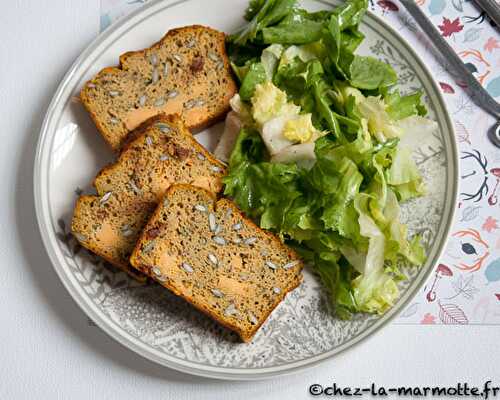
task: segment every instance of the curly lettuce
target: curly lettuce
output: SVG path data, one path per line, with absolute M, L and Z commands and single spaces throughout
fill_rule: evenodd
M 297 250 L 321 280 L 339 317 L 348 318 L 355 312 L 385 313 L 399 297 L 397 281 L 406 278 L 400 269 L 401 262 L 419 266 L 425 261 L 425 252 L 419 236 L 409 237 L 407 226 L 400 220 L 400 203 L 425 194 L 425 186 L 409 149 L 406 133 L 410 131 L 429 134 L 435 125 L 425 117 L 426 111 L 420 92 L 402 95 L 396 87 L 397 75 L 390 65 L 375 58 L 358 55 L 356 51 L 364 36 L 358 28 L 368 5 L 366 0 L 351 0 L 336 8 L 312 13 L 299 8 L 293 0 L 252 0 L 245 16 L 248 22 L 242 30 L 228 39 L 228 50 L 234 71 L 240 82 L 240 91 L 230 104 L 241 118 L 243 126 L 230 158 L 228 175 L 224 178 L 225 194 L 233 198 L 240 208 L 263 228 L 273 231 L 285 242 Z

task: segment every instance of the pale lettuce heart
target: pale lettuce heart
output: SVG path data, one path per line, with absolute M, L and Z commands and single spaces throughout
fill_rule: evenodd
M 308 113 L 309 114 L 301 114 L 294 118 L 290 118 L 286 123 L 284 127 L 283 134 L 287 139 L 293 142 L 305 143 L 308 142 L 314 142 L 318 138 L 322 136 L 322 132 L 315 128 L 311 121 L 312 114 Z
M 224 130 L 214 151 L 214 155 L 221 161 L 228 162 L 232 151 L 236 142 L 239 133 L 243 125 L 237 113 L 231 110 L 226 117 L 224 126 Z
M 261 131 L 261 136 L 271 156 L 273 156 L 280 152 L 283 149 L 293 144 L 293 142 L 287 139 L 283 134 L 283 130 L 289 118 L 290 117 L 284 116 L 280 116 L 269 120 L 263 124 Z
M 399 296 L 399 291 L 395 280 L 388 274 L 381 272 L 375 272 L 368 275 L 361 275 L 354 279 L 352 283 L 353 287 L 355 301 L 358 306 L 360 311 L 365 312 L 382 314 L 394 305 Z
M 250 106 L 242 101 L 239 94 L 235 94 L 229 101 L 231 109 L 236 113 L 244 125 L 251 126 L 254 124 Z
M 397 121 L 397 125 L 404 133 L 400 140 L 400 144 L 413 150 L 424 145 L 440 144 L 435 134 L 439 128 L 437 122 L 424 117 L 415 115 Z
M 363 117 L 368 120 L 368 128 L 371 134 L 380 142 L 384 142 L 388 139 L 395 138 L 402 136 L 403 131 L 390 117 L 386 110 L 386 105 L 383 99 L 379 96 L 376 97 L 372 96 L 368 96 L 363 101 L 357 102 L 358 108 Z
M 366 98 L 365 97 L 359 89 L 349 86 L 346 84 L 342 84 L 344 85 L 339 84 L 340 88 L 340 93 L 341 93 L 344 104 L 346 103 L 349 96 L 353 96 L 355 99 L 357 105 L 358 105 L 363 102 Z
M 271 81 L 278 65 L 280 59 L 283 52 L 283 46 L 280 44 L 274 44 L 264 49 L 261 55 L 261 62 L 265 70 L 267 79 Z
M 393 305 L 399 294 L 397 286 L 393 278 L 384 271 L 384 255 L 386 243 L 386 239 L 384 234 L 371 217 L 367 209 L 370 199 L 369 195 L 361 194 L 356 197 L 354 202 L 355 208 L 359 215 L 358 220 L 360 228 L 360 234 L 369 240 L 368 250 L 365 256 L 363 268 L 360 275 L 352 281 L 355 301 L 361 311 L 381 314 Z M 360 256 L 354 261 L 359 265 L 353 264 L 354 268 L 359 268 Z
M 286 163 L 284 164 L 295 163 L 300 167 L 308 169 L 312 168 L 316 160 L 315 151 L 314 153 L 315 143 L 310 141 L 309 143 L 305 143 L 297 144 L 286 147 L 272 157 L 271 162 L 276 163 Z
M 300 111 L 300 107 L 288 102 L 286 93 L 278 88 L 271 82 L 265 82 L 256 86 L 254 95 L 251 100 L 252 106 L 252 114 L 257 124 L 261 126 L 266 122 L 273 118 L 283 116 L 293 116 L 298 115 Z

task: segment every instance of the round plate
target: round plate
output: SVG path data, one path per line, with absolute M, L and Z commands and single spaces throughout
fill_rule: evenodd
M 454 211 L 458 187 L 457 153 L 452 124 L 439 90 L 430 73 L 405 41 L 383 21 L 368 12 L 361 28 L 367 37 L 358 53 L 374 55 L 393 65 L 399 74 L 401 89 L 405 92 L 423 88 L 431 117 L 438 122 L 439 130 L 425 141 L 415 138 L 411 141 L 418 144 L 414 156 L 428 186 L 428 196 L 403 205 L 403 219 L 408 222 L 411 233 L 421 233 L 426 244 L 428 257 L 424 266 L 418 269 L 404 267 L 410 279 L 401 283 L 401 297 L 395 306 L 383 316 L 357 314 L 351 321 L 341 321 L 332 316 L 321 285 L 306 270 L 304 283 L 289 295 L 274 312 L 250 344 L 241 344 L 232 333 L 223 329 L 166 290 L 154 284 L 141 286 L 80 247 L 68 231 L 76 195 L 86 190 L 100 168 L 112 160 L 112 156 L 77 97 L 83 83 L 105 66 L 116 64 L 120 53 L 143 48 L 158 40 L 170 28 L 193 24 L 202 24 L 227 32 L 234 32 L 244 23 L 242 16 L 248 0 L 212 0 L 208 9 L 204 0 L 166 1 L 150 2 L 127 18 L 112 26 L 94 41 L 81 55 L 64 78 L 49 108 L 41 131 L 35 164 L 35 198 L 37 215 L 43 240 L 56 271 L 73 298 L 93 321 L 111 336 L 127 347 L 155 362 L 184 372 L 223 379 L 257 379 L 291 372 L 318 363 L 350 347 L 373 333 L 388 322 L 420 288 L 441 254 L 448 234 Z M 209 150 L 213 148 L 221 129 L 221 123 L 196 136 Z M 323 9 L 332 5 L 322 1 L 304 1 L 301 5 L 311 10 Z

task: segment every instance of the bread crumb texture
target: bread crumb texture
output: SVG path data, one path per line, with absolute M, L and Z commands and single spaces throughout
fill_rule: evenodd
M 129 266 L 129 258 L 141 231 L 162 197 L 170 186 L 175 183 L 187 183 L 200 186 L 210 191 L 219 192 L 222 188 L 221 178 L 225 173 L 224 165 L 218 161 L 194 139 L 178 116 L 168 116 L 160 115 L 149 120 L 133 133 L 134 139 L 125 146 L 117 162 L 101 170 L 93 183 L 98 195 L 82 195 L 77 201 L 72 222 L 72 231 L 76 238 L 83 246 L 133 275 L 137 275 L 137 271 Z
M 145 228 L 131 257 L 131 264 L 225 326 L 237 332 L 243 341 L 249 341 L 274 309 L 284 298 L 286 294 L 301 283 L 303 264 L 295 252 L 283 244 L 272 234 L 262 230 L 243 216 L 234 203 L 226 199 L 217 200 L 214 194 L 203 189 L 188 185 L 172 185 Z
M 204 26 L 194 25 L 171 30 L 158 42 L 149 48 L 139 51 L 125 53 L 120 58 L 120 67 L 109 67 L 102 70 L 82 88 L 80 95 L 82 102 L 89 112 L 97 127 L 107 142 L 115 151 L 119 150 L 125 141 L 128 133 L 149 118 L 159 114 L 179 114 L 187 128 L 193 130 L 201 129 L 224 117 L 229 108 L 229 101 L 237 90 L 225 49 L 225 34 Z

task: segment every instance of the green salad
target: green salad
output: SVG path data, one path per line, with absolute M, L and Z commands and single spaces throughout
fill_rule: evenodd
M 356 50 L 365 37 L 358 27 L 367 9 L 368 0 L 351 0 L 332 10 L 309 12 L 298 7 L 295 0 L 252 0 L 245 14 L 246 26 L 228 39 L 227 46 L 233 69 L 240 83 L 239 93 L 231 100 L 231 105 L 242 126 L 229 159 L 229 173 L 224 179 L 226 195 L 230 196 L 240 208 L 263 228 L 274 232 L 306 260 L 325 286 L 339 318 L 348 318 L 355 312 L 384 313 L 398 298 L 397 281 L 406 278 L 397 265 L 401 258 L 418 267 L 425 261 L 425 253 L 419 237 L 408 238 L 407 227 L 400 222 L 400 202 L 425 194 L 424 184 L 408 148 L 401 143 L 410 129 L 418 134 L 419 127 L 428 123 L 420 92 L 402 96 L 397 88 L 397 75 L 391 66 L 378 59 L 356 54 Z

